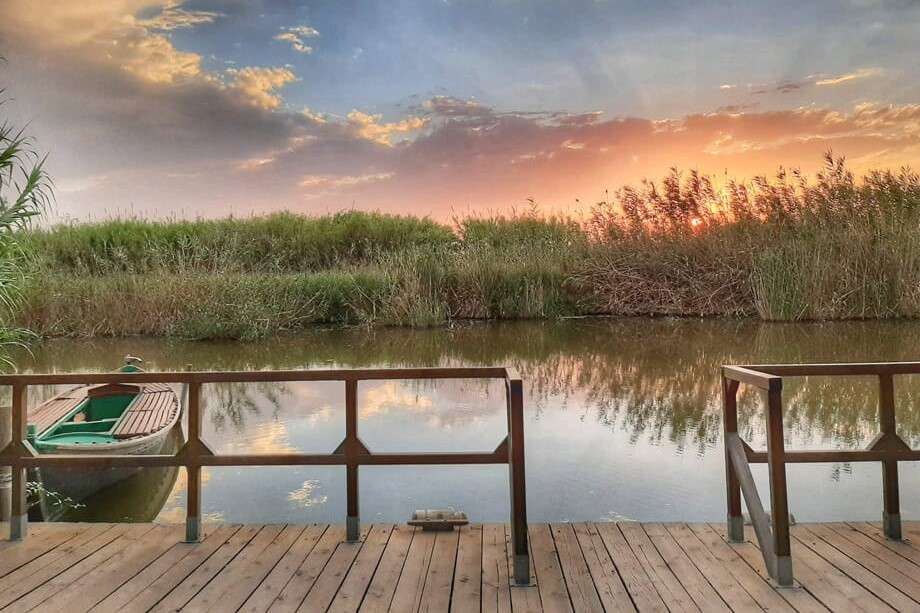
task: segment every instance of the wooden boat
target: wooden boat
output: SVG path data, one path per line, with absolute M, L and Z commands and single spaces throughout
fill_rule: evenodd
M 29 440 L 39 453 L 76 455 L 85 454 L 103 455 L 158 454 L 165 448 L 170 431 L 180 422 L 181 410 L 177 395 L 168 385 L 156 383 L 115 383 L 78 387 L 62 393 L 45 402 L 29 413 Z M 139 472 L 139 468 L 90 469 L 70 468 L 44 468 L 38 476 L 45 489 L 67 496 L 77 503 L 98 491 Z M 142 370 L 135 365 L 137 359 L 132 358 L 119 372 L 138 372 Z

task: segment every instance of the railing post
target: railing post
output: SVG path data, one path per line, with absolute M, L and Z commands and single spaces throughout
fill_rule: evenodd
M 11 513 L 11 481 L 12 477 L 11 473 L 12 469 L 9 465 L 0 464 L 0 522 L 9 522 Z M 12 426 L 11 407 L 4 406 L 0 408 L 0 450 L 5 450 L 12 440 Z
M 185 465 L 187 473 L 187 507 L 186 530 L 186 542 L 193 543 L 200 541 L 201 533 L 201 450 L 200 433 L 201 411 L 200 400 L 201 382 L 190 382 L 187 389 L 188 399 L 188 439 L 185 452 Z
M 12 483 L 11 488 L 10 541 L 18 541 L 27 536 L 28 528 L 27 473 L 25 468 L 20 465 L 11 466 Z M 22 443 L 26 438 L 27 413 L 28 409 L 27 394 L 27 387 L 17 383 L 12 385 L 11 430 L 11 442 L 14 460 L 22 459 Z
M 511 503 L 511 539 L 513 558 L 513 578 L 516 585 L 527 585 L 531 583 L 526 500 L 524 434 L 523 399 L 522 380 L 517 377 L 508 377 L 506 384 L 509 431 L 509 444 L 508 448 Z
M 730 434 L 737 434 L 738 429 L 737 420 L 737 394 L 740 382 L 734 380 L 730 380 L 722 374 L 723 422 L 723 435 L 725 458 L 727 497 L 727 532 L 728 540 L 732 542 L 744 542 L 744 527 L 741 502 L 741 486 L 729 451 L 728 440 Z
M 768 422 L 767 443 L 768 465 L 770 483 L 773 544 L 773 568 L 768 570 L 780 586 L 789 586 L 793 584 L 793 578 L 789 526 L 783 423 L 782 384 L 781 378 L 771 382 L 768 392 L 768 401 L 767 418 Z
M 346 382 L 346 436 L 344 450 L 346 458 L 346 474 L 347 500 L 346 523 L 346 537 L 348 542 L 358 542 L 360 538 L 359 497 L 359 488 L 357 454 L 358 446 L 357 417 L 357 380 L 349 378 Z
M 883 529 L 887 538 L 895 540 L 902 539 L 901 521 L 899 506 L 899 489 L 898 466 L 897 460 L 887 460 L 882 462 L 883 492 Z M 895 410 L 893 375 L 889 374 L 881 374 L 879 378 L 879 416 L 881 436 L 897 437 Z

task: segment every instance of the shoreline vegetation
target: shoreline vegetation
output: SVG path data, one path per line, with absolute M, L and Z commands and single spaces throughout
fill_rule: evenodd
M 434 326 L 462 319 L 556 318 L 589 315 L 654 315 L 708 317 L 758 317 L 765 320 L 786 321 L 917 317 L 920 313 L 920 175 L 908 169 L 871 172 L 857 180 L 842 160 L 827 154 L 824 167 L 812 181 L 795 171 L 717 187 L 709 176 L 673 170 L 660 182 L 621 188 L 593 208 L 583 220 L 525 214 L 457 219 L 451 226 L 421 218 L 349 211 L 318 218 L 281 213 L 259 218 L 161 222 L 120 220 L 28 230 L 20 235 L 26 279 L 16 323 L 42 336 L 172 336 L 200 339 L 252 339 L 320 324 Z

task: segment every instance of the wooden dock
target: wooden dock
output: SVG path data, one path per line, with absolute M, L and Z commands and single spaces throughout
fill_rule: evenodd
M 777 589 L 769 580 L 752 534 L 744 544 L 727 544 L 723 525 L 627 523 L 532 524 L 529 531 L 535 586 L 511 588 L 509 577 L 509 529 L 502 525 L 473 525 L 454 532 L 430 533 L 400 525 L 374 525 L 362 529 L 363 543 L 347 543 L 342 525 L 206 525 L 201 543 L 183 544 L 185 526 L 146 524 L 32 524 L 28 538 L 21 542 L 0 541 L 0 611 L 221 611 L 473 611 L 867 611 L 920 611 L 920 546 L 920 522 L 904 522 L 905 542 L 887 541 L 877 523 L 806 524 L 792 527 L 792 553 L 798 587 Z

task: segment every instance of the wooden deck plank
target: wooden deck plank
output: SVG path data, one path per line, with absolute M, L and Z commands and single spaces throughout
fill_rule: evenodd
M 643 526 L 646 533 L 671 571 L 678 579 L 683 587 L 699 608 L 704 611 L 729 611 L 728 607 L 674 539 L 664 524 L 649 524 Z
M 726 543 L 722 524 L 534 524 L 529 527 L 535 586 L 511 586 L 509 528 L 503 525 L 467 526 L 455 532 L 428 533 L 405 526 L 365 526 L 363 543 L 345 543 L 343 526 L 222 526 L 211 529 L 200 544 L 179 543 L 183 527 L 151 524 L 33 526 L 26 541 L 0 543 L 0 567 L 9 571 L 0 578 L 0 606 L 5 611 L 110 613 L 116 611 L 374 611 L 603 611 L 727 610 L 738 611 L 920 611 L 920 565 L 912 559 L 918 550 L 914 543 L 885 541 L 877 524 L 803 524 L 792 528 L 794 571 L 800 588 L 777 588 L 767 577 L 756 543 Z M 917 534 L 920 524 L 905 522 L 905 534 Z
M 414 533 L 390 606 L 391 610 L 412 613 L 418 611 L 431 558 L 434 550 L 435 534 L 416 529 Z
M 575 524 L 573 528 L 575 535 L 588 567 L 591 578 L 596 588 L 603 607 L 607 610 L 628 611 L 636 611 L 635 607 L 613 561 L 608 553 L 602 540 L 594 524 Z
M 367 589 L 359 610 L 363 613 L 374 613 L 388 611 L 413 538 L 415 530 L 408 526 L 398 525 L 393 528 L 384 551 Z
M 571 603 L 575 611 L 602 611 L 603 607 L 584 555 L 580 546 L 572 525 L 568 524 L 554 524 L 550 527 Z
M 261 531 L 262 526 L 243 526 L 218 547 L 196 568 L 169 591 L 162 600 L 156 603 L 150 608 L 150 612 L 161 613 L 178 610 L 191 600 L 206 585 Z M 147 610 L 146 606 L 137 610 Z M 137 601 L 132 601 L 132 606 Z
M 822 525 L 809 524 L 807 527 L 810 532 L 836 548 L 864 567 L 914 600 L 920 603 L 920 567 L 904 559 L 844 524 Z
M 100 525 L 90 528 L 51 552 L 36 559 L 8 574 L 0 582 L 0 607 L 5 607 L 37 588 L 115 539 L 124 531 L 120 526 Z
M 393 529 L 393 525 L 376 525 L 371 527 L 358 555 L 329 607 L 329 611 L 338 613 L 355 612 L 359 608 L 385 550 Z
M 205 551 L 212 551 L 227 539 L 239 527 L 233 526 L 221 526 L 208 533 L 199 544 L 184 543 L 179 538 L 169 550 L 91 609 L 95 613 L 116 613 L 126 609 L 133 600 L 141 601 L 140 595 L 146 590 L 150 590 L 155 583 L 171 575 L 177 577 L 182 568 L 189 568 L 188 572 L 176 579 L 172 585 L 178 584 L 198 563 Z M 175 526 L 181 531 L 181 526 Z M 160 599 L 156 596 L 154 602 Z
M 151 524 L 116 525 L 109 533 L 119 531 L 117 536 L 101 547 L 81 559 L 28 593 L 9 606 L 7 610 L 13 610 L 19 612 L 30 611 L 46 603 L 51 603 L 47 610 L 55 611 L 60 610 L 60 601 L 52 598 L 63 590 L 67 589 L 97 567 L 105 564 L 116 554 L 132 544 L 153 528 Z
M 22 542 L 3 541 L 0 551 L 0 578 L 47 554 L 71 540 L 89 528 L 88 524 L 71 524 L 55 530 L 37 531 L 30 525 L 30 535 Z
M 344 526 L 337 525 L 328 527 L 319 540 L 296 570 L 293 577 L 287 583 L 272 603 L 268 610 L 274 613 L 296 611 L 312 587 L 339 545 L 345 539 L 345 531 Z
M 450 609 L 451 596 L 456 560 L 459 544 L 459 533 L 454 530 L 437 532 L 431 559 L 423 588 L 422 597 L 419 606 L 419 611 L 426 613 L 439 613 Z
M 892 611 L 889 607 L 822 558 L 795 539 L 792 543 L 793 571 L 796 579 L 825 606 L 834 611 Z M 745 527 L 745 537 L 756 545 L 756 540 L 751 527 Z
M 699 611 L 693 600 L 665 561 L 640 524 L 631 522 L 615 524 L 620 530 L 635 555 L 647 570 L 658 590 L 659 594 L 670 611 Z
M 647 573 L 641 561 L 635 555 L 616 523 L 598 523 L 594 526 L 615 566 L 627 590 L 636 609 L 641 612 L 651 611 L 656 612 L 668 611 L 654 584 L 653 578 Z
M 758 612 L 763 610 L 733 576 L 731 570 L 724 567 L 690 529 L 686 524 L 666 524 L 665 527 L 689 560 L 698 570 L 700 574 L 712 587 L 731 610 L 741 612 Z
M 733 543 L 729 545 L 726 539 L 726 525 L 720 523 L 709 526 L 733 551 L 747 563 L 748 567 L 760 576 L 766 584 L 775 587 L 766 570 L 760 550 L 749 540 L 742 543 Z M 812 611 L 828 611 L 827 607 L 821 602 L 805 587 L 800 582 L 798 587 L 777 588 L 776 592 L 799 612 Z M 746 539 L 753 539 L 753 531 L 745 530 Z
M 215 611 L 236 610 L 248 599 L 251 594 L 303 531 L 304 526 L 267 526 L 223 571 L 183 609 L 189 611 Z
M 731 575 L 762 609 L 769 611 L 783 613 L 792 613 L 796 609 L 775 590 L 764 577 L 758 574 L 737 552 L 734 544 L 730 545 L 717 533 L 705 524 L 692 524 L 688 527 L 700 541 L 705 545 L 710 555 L 720 564 L 723 571 Z M 816 602 L 801 602 L 801 610 L 824 609 Z
M 472 613 L 479 613 L 481 609 L 482 586 L 483 538 L 482 526 L 468 525 L 460 527 L 458 537 L 458 548 L 453 580 L 453 595 L 451 599 L 451 610 Z
M 920 565 L 920 550 L 914 544 L 909 541 L 896 541 L 888 540 L 884 535 L 880 526 L 866 522 L 849 522 L 847 525 L 865 534 L 881 545 L 915 564 Z M 913 542 L 920 542 L 920 538 L 915 538 Z
M 490 524 L 482 526 L 483 537 L 482 550 L 481 609 L 483 613 L 508 613 L 512 610 L 508 558 L 508 543 L 506 539 L 505 528 L 501 525 Z M 530 590 L 534 588 L 517 588 Z
M 88 573 L 78 579 L 79 583 L 78 589 L 63 589 L 33 610 L 42 612 L 66 611 L 87 611 L 104 599 L 170 548 L 180 537 L 179 530 L 171 526 L 159 525 L 141 535 L 134 541 L 100 564 L 93 566 Z
M 550 527 L 546 524 L 537 524 L 529 526 L 531 549 L 531 554 L 533 558 L 541 600 L 544 611 L 551 613 L 573 611 L 559 559 L 554 543 Z
M 368 536 L 370 527 L 364 526 L 361 532 L 361 540 L 357 542 L 341 542 L 338 546 L 297 611 L 303 613 L 309 613 L 315 611 L 326 611 L 332 602 Z
M 511 610 L 519 612 L 542 612 L 543 608 L 538 586 L 536 582 L 536 573 L 531 555 L 530 564 L 531 584 L 524 586 L 515 584 L 513 577 L 509 575 L 511 603 Z M 511 527 L 506 525 L 504 530 L 505 536 L 506 554 L 508 574 L 513 575 L 513 553 L 511 543 Z M 528 529 L 528 543 L 529 551 L 533 550 Z
M 795 541 L 804 545 L 818 556 L 814 563 L 828 564 L 833 566 L 835 570 L 851 578 L 862 589 L 858 590 L 848 586 L 845 591 L 853 594 L 852 599 L 862 607 L 878 611 L 885 610 L 887 606 L 899 611 L 920 610 L 915 602 L 834 547 L 809 531 L 806 525 L 798 525 L 791 530 Z M 812 556 L 803 554 L 799 556 L 804 559 L 806 565 L 811 563 Z
M 261 613 L 268 610 L 271 605 L 298 570 L 327 529 L 327 525 L 312 525 L 306 527 L 297 539 L 269 573 L 257 587 L 242 606 L 240 610 L 250 613 Z

